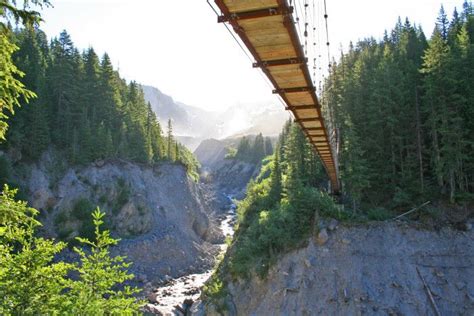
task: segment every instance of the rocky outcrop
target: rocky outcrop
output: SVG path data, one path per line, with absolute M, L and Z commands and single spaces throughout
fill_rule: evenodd
M 202 141 L 194 153 L 202 166 L 201 175 L 202 182 L 213 184 L 215 190 L 231 196 L 239 200 L 244 199 L 247 185 L 251 179 L 257 177 L 260 171 L 261 164 L 250 163 L 234 158 L 225 158 L 230 148 L 236 148 L 241 138 L 229 138 L 223 140 L 209 139 Z M 250 138 L 255 136 L 246 136 Z
M 180 165 L 166 163 L 151 167 L 118 160 L 101 161 L 81 168 L 59 168 L 62 162 L 49 151 L 35 164 L 25 165 L 15 170 L 15 178 L 25 189 L 31 205 L 41 211 L 41 220 L 44 225 L 42 234 L 72 241 L 76 236 L 87 234 L 91 226 L 90 211 L 98 205 L 106 214 L 106 222 L 113 235 L 122 239 L 113 252 L 125 256 L 134 263 L 131 269 L 142 283 L 153 282 L 158 283 L 168 277 L 177 277 L 186 273 L 199 272 L 212 267 L 215 255 L 219 250 L 217 243 L 220 237 L 214 217 L 214 211 L 209 202 L 208 194 L 203 187 L 189 178 L 184 167 Z
M 256 276 L 249 280 L 228 283 L 227 289 L 229 293 L 227 300 L 228 308 L 226 314 L 239 315 L 434 315 L 434 308 L 428 296 L 428 290 L 432 295 L 436 305 L 442 315 L 472 315 L 474 311 L 474 231 L 459 231 L 447 228 L 437 231 L 427 230 L 411 225 L 392 223 L 379 223 L 370 225 L 327 227 L 326 232 L 328 239 L 321 243 L 317 234 L 307 242 L 307 246 L 283 255 L 270 270 L 268 275 L 263 281 Z M 205 309 L 202 305 L 192 307 L 196 314 L 216 315 L 216 308 L 209 304 Z M 427 288 L 423 283 L 420 274 L 426 282 Z
M 196 149 L 195 148 L 194 154 L 202 166 L 212 169 L 216 164 L 220 163 L 224 160 L 226 155 L 228 151 L 226 142 L 214 139 L 207 139 L 202 141 Z
M 212 182 L 215 183 L 220 191 L 225 192 L 239 200 L 243 199 L 245 197 L 247 185 L 251 179 L 254 179 L 259 174 L 261 165 L 240 161 L 235 159 L 226 159 L 216 166 L 214 168 L 211 174 Z

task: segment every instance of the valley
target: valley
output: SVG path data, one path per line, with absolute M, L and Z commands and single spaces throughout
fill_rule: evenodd
M 443 5 L 405 0 L 384 2 L 384 10 L 378 10 L 373 4 L 307 0 L 218 0 L 179 2 L 141 1 L 93 1 L 85 5 L 80 1 L 33 0 L 29 1 L 1 0 L 0 9 L 0 316 L 89 315 L 229 316 L 262 315 L 474 315 L 474 84 L 474 5 L 468 0 Z M 378 17 L 362 18 L 375 9 Z

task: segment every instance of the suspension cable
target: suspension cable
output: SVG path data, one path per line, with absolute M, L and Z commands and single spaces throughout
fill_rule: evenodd
M 242 45 L 240 41 L 239 41 L 231 30 L 226 23 L 223 23 L 228 32 L 229 32 L 234 40 L 238 45 L 250 61 L 252 64 L 254 61 L 252 57 L 251 57 L 247 51 Z M 217 16 L 219 17 L 220 15 L 219 14 L 209 1 L 210 0 L 207 0 L 208 5 L 210 6 L 216 15 Z
M 324 16 L 325 20 L 326 38 L 327 42 L 326 43 L 327 47 L 328 61 L 328 68 L 332 67 L 331 66 L 330 51 L 329 47 L 330 45 L 329 37 L 328 24 L 328 18 L 327 9 L 326 0 L 324 0 Z

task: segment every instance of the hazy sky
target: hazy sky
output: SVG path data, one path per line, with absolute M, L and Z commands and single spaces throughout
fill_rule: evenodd
M 223 25 L 217 23 L 215 14 L 204 0 L 52 0 L 54 7 L 43 11 L 43 17 L 46 22 L 41 25 L 49 37 L 57 36 L 63 29 L 67 30 L 76 46 L 83 50 L 92 45 L 98 54 L 108 52 L 115 66 L 119 67 L 121 75 L 128 79 L 155 86 L 178 101 L 212 110 L 223 108 L 237 104 L 271 102 L 278 102 L 277 98 L 271 94 L 271 90 L 258 71 L 252 68 L 251 63 L 232 38 Z M 327 0 L 329 28 L 332 53 L 336 54 L 341 44 L 345 47 L 349 41 L 370 36 L 381 38 L 385 29 L 391 29 L 399 16 L 408 16 L 411 21 L 421 24 L 428 37 L 431 33 L 437 15 L 442 2 L 450 17 L 455 5 L 461 8 L 462 0 L 361 0 L 357 1 L 343 0 Z

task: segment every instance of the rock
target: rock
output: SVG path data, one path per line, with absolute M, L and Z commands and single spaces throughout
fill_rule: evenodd
M 154 315 L 163 315 L 160 311 L 160 309 L 156 306 L 152 304 L 146 304 L 143 311 L 148 312 Z
M 328 241 L 329 237 L 326 229 L 324 227 L 318 234 L 317 238 L 316 240 L 319 245 L 323 245 Z
M 346 245 L 350 244 L 352 242 L 348 239 L 345 238 L 341 240 L 342 243 Z
M 166 275 L 163 277 L 165 283 L 166 282 L 170 282 L 172 279 L 172 277 L 168 275 Z
M 188 298 L 183 301 L 183 304 L 187 310 L 189 308 L 193 305 L 194 301 L 191 299 Z
M 456 281 L 455 285 L 458 290 L 462 290 L 465 286 L 465 283 L 461 281 L 457 282 Z
M 471 231 L 473 227 L 473 224 L 469 222 L 465 223 L 465 225 L 464 230 L 467 231 Z
M 148 293 L 147 299 L 148 299 L 150 303 L 157 304 L 158 302 L 158 294 L 156 293 L 150 293 L 149 295 Z
M 95 161 L 95 166 L 100 168 L 104 166 L 105 164 L 105 160 L 102 159 L 100 160 Z
M 121 208 L 117 217 L 117 222 L 116 229 L 119 234 L 123 236 L 129 236 L 140 235 L 145 233 L 149 231 L 152 227 L 152 213 L 144 206 L 137 206 L 137 204 L 132 201 L 129 201 Z
M 331 219 L 329 223 L 327 228 L 329 231 L 333 231 L 337 229 L 338 223 L 339 222 L 335 219 Z
M 137 280 L 138 281 L 143 283 L 147 283 L 147 278 L 145 274 L 139 274 L 139 276 L 138 274 L 136 278 Z

